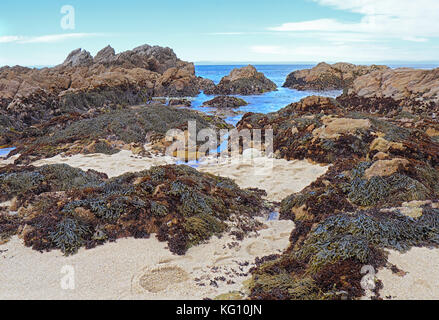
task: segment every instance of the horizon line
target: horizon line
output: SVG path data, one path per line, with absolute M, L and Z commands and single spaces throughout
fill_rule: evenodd
M 339 63 L 349 63 L 359 65 L 361 64 L 366 65 L 378 64 L 387 65 L 403 64 L 422 65 L 437 65 L 439 68 L 439 61 L 420 61 L 400 60 L 378 61 L 342 61 L 344 60 L 337 61 L 327 60 L 325 61 L 193 61 L 194 65 L 198 66 L 221 65 L 261 65 L 316 65 L 323 62 L 330 64 Z M 0 66 L 0 68 L 6 67 L 10 67 L 19 66 L 30 68 L 51 68 L 57 66 L 57 64 L 49 65 L 29 65 L 9 64 Z

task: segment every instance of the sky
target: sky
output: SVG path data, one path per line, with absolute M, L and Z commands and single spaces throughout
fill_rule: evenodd
M 118 52 L 129 50 L 144 43 L 170 47 L 184 60 L 196 62 L 224 63 L 251 62 L 291 63 L 324 61 L 331 62 L 343 61 L 356 63 L 391 62 L 439 62 L 439 0 L 225 0 L 126 0 L 122 1 L 102 0 L 47 0 L 43 1 L 25 0 L 0 0 L 0 65 L 23 65 L 30 66 L 55 65 L 63 62 L 68 53 L 77 48 L 85 49 L 94 55 L 105 46 L 110 45 Z

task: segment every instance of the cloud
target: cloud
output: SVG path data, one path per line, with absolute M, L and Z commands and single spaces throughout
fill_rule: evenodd
M 269 30 L 276 31 L 287 31 L 291 32 L 298 31 L 322 31 L 322 30 L 330 32 L 345 31 L 356 31 L 358 24 L 344 24 L 337 21 L 333 19 L 320 19 L 314 20 L 301 22 L 285 23 L 280 26 L 276 27 L 269 28 Z
M 52 43 L 75 39 L 80 39 L 84 38 L 93 37 L 103 36 L 103 34 L 95 33 L 68 33 L 64 34 L 58 34 L 38 36 L 0 36 L 0 43 L 17 43 L 21 44 L 38 43 Z
M 363 15 L 362 19 L 358 22 L 347 22 L 334 19 L 322 19 L 294 22 L 288 22 L 268 29 L 272 31 L 285 32 L 301 32 L 308 31 L 331 32 L 337 32 L 341 33 L 348 32 L 352 33 L 372 35 L 377 38 L 391 38 L 409 41 L 422 42 L 428 41 L 428 38 L 439 37 L 439 1 L 435 0 L 419 0 L 415 1 L 407 0 L 311 0 L 323 6 L 329 6 L 339 10 L 349 11 Z
M 22 38 L 19 36 L 0 36 L 0 43 L 7 43 L 16 42 L 20 40 Z

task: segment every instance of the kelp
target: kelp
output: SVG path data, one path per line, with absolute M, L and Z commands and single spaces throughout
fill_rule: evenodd
M 331 216 L 314 226 L 308 234 L 299 248 L 293 244 L 281 257 L 261 265 L 253 271 L 253 280 L 251 284 L 251 299 L 322 299 L 359 298 L 366 293 L 360 283 L 364 275 L 361 271 L 363 267 L 369 265 L 376 269 L 386 265 L 386 252 L 382 249 L 391 249 L 406 253 L 411 247 L 432 246 L 437 247 L 439 243 L 439 210 L 426 207 L 421 217 L 415 219 L 401 214 L 396 208 L 391 212 L 381 212 L 376 210 L 360 211 L 348 214 L 344 213 Z M 299 296 L 281 288 L 296 288 L 296 292 L 301 292 L 306 294 Z M 304 278 L 313 279 L 303 283 Z M 378 282 L 375 287 L 379 289 Z
M 243 222 L 247 219 L 260 214 L 267 209 L 257 190 L 241 190 L 232 180 L 198 172 L 194 169 L 186 166 L 161 166 L 137 173 L 129 173 L 110 179 L 104 175 L 91 171 L 87 172 L 64 165 L 51 165 L 38 168 L 9 166 L 0 170 L 0 184 L 2 188 L 2 196 L 5 200 L 18 196 L 19 214 L 15 220 L 8 219 L 8 213 L 3 211 L 0 223 L 0 235 L 5 238 L 20 231 L 25 244 L 41 251 L 58 249 L 67 254 L 74 254 L 81 247 L 89 248 L 124 237 L 147 238 L 155 232 L 161 241 L 168 241 L 169 249 L 174 253 L 183 254 L 191 247 L 199 244 L 215 235 L 219 236 L 228 230 L 243 233 L 252 232 L 252 226 Z

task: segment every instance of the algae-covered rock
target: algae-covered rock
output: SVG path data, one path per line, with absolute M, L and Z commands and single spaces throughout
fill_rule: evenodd
M 194 64 L 180 60 L 172 49 L 155 46 L 144 45 L 118 54 L 109 46 L 103 49 L 93 58 L 87 51 L 81 49 L 73 50 L 62 64 L 51 68 L 34 69 L 17 66 L 0 68 L 0 114 L 6 112 L 8 117 L 13 121 L 12 129 L 17 130 L 21 127 L 27 127 L 43 123 L 55 117 L 75 112 L 85 113 L 94 108 L 127 106 L 147 103 L 154 97 L 178 97 L 197 96 L 202 88 L 206 86 L 206 81 L 196 76 Z M 5 133 L 2 132 L 10 126 L 4 128 L 0 116 L 0 143 L 3 139 L 4 134 L 12 134 L 9 130 Z
M 439 164 L 439 144 L 425 133 L 430 120 L 420 115 L 413 115 L 417 120 L 409 123 L 403 122 L 398 113 L 387 117 L 381 114 L 374 115 L 340 103 L 332 99 L 312 96 L 303 99 L 299 102 L 291 104 L 276 112 L 267 114 L 246 113 L 237 125 L 237 129 L 272 129 L 274 133 L 274 150 L 277 156 L 288 160 L 299 159 L 308 159 L 321 163 L 332 163 L 341 159 L 355 159 L 359 161 L 371 159 L 379 152 L 384 152 L 388 154 L 389 158 L 402 157 L 419 161 L 427 161 L 430 165 L 435 166 Z
M 244 100 L 240 98 L 227 96 L 218 96 L 211 100 L 204 102 L 203 105 L 204 107 L 225 108 L 239 108 L 239 107 L 248 105 L 248 103 Z
M 187 130 L 189 121 L 195 121 L 197 132 L 206 128 L 223 129 L 229 126 L 223 121 L 216 117 L 210 117 L 195 111 L 170 107 L 158 104 L 153 104 L 142 107 L 132 107 L 119 110 L 114 110 L 85 116 L 79 115 L 64 116 L 54 119 L 49 123 L 26 130 L 23 139 L 15 142 L 17 148 L 14 152 L 22 156 L 16 161 L 21 163 L 42 158 L 52 157 L 61 153 L 75 154 L 80 153 L 99 153 L 112 154 L 124 149 L 133 150 L 131 145 L 137 143 L 137 147 L 142 149 L 144 144 L 163 140 L 168 130 L 174 129 Z M 166 146 L 162 145 L 161 153 L 165 151 Z

